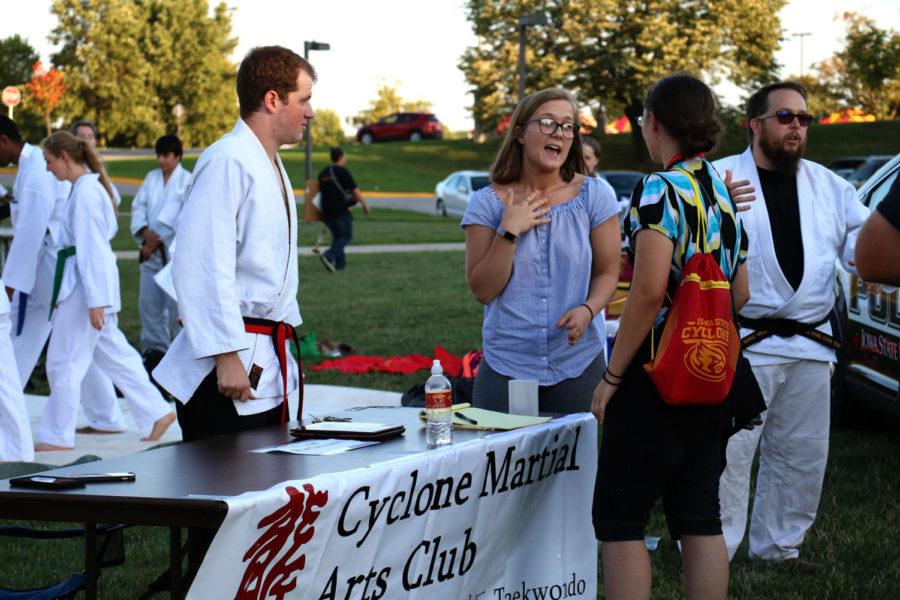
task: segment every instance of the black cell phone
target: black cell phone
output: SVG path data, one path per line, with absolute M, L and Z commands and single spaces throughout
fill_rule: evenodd
M 40 475 L 34 475 L 30 476 L 10 479 L 10 487 L 21 487 L 41 489 L 64 489 L 81 488 L 85 487 L 85 483 L 79 480 L 67 477 L 44 476 Z
M 112 482 L 133 482 L 136 478 L 135 473 L 131 472 L 120 472 L 116 473 L 77 474 L 65 476 L 68 478 L 87 483 Z

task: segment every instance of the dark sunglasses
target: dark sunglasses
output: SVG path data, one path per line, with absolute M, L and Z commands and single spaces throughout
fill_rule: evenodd
M 802 127 L 808 127 L 813 119 L 812 115 L 805 113 L 795 113 L 785 110 L 778 110 L 774 114 L 762 117 L 758 117 L 758 120 L 762 120 L 774 117 L 781 125 L 790 125 L 796 117 L 798 124 Z

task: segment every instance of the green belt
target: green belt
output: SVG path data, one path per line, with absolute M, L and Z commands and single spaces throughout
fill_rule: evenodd
M 76 253 L 76 249 L 73 245 L 59 250 L 57 255 L 51 299 L 51 305 L 49 318 L 52 318 L 53 312 L 57 306 L 57 301 L 59 294 L 66 261 Z

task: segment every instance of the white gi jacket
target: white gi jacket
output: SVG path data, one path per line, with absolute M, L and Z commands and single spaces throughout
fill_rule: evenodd
M 803 277 L 797 290 L 788 283 L 778 263 L 763 192 L 751 147 L 742 154 L 723 158 L 713 163 L 720 174 L 731 171 L 733 180 L 748 180 L 756 190 L 756 199 L 750 210 L 739 213 L 750 242 L 746 263 L 749 277 L 750 299 L 739 314 L 748 318 L 769 318 L 788 319 L 804 323 L 818 322 L 826 316 L 834 304 L 834 277 L 835 261 L 840 259 L 845 269 L 856 272 L 847 262 L 854 257 L 856 238 L 869 212 L 858 200 L 853 186 L 823 166 L 807 160 L 800 160 L 797 173 L 798 196 L 804 261 Z M 800 335 L 787 338 L 772 336 L 750 346 L 744 353 L 753 366 L 775 364 L 804 359 L 835 362 L 834 350 Z M 831 335 L 831 326 L 827 322 L 816 329 Z M 741 328 L 741 337 L 749 335 L 753 330 Z
M 20 155 L 17 174 L 13 188 L 14 199 L 11 205 L 11 217 L 14 229 L 14 235 L 2 276 L 5 285 L 30 295 L 35 288 L 39 257 L 54 209 L 68 191 L 68 183 L 58 181 L 47 169 L 42 150 L 30 144 L 25 144 Z M 35 300 L 49 302 L 49 296 L 45 299 Z
M 239 119 L 234 129 L 202 153 L 195 167 L 178 224 L 178 251 L 172 262 L 173 277 L 184 327 L 153 374 L 158 383 L 180 401 L 187 402 L 214 366 L 214 355 L 237 351 L 247 371 L 253 363 L 264 369 L 256 390 L 257 401 L 235 402 L 236 411 L 241 415 L 254 414 L 273 408 L 282 402 L 282 378 L 272 342 L 268 336 L 245 333 L 242 317 L 253 317 L 285 322 L 297 327 L 302 321 L 297 300 L 298 282 L 296 207 L 287 175 L 279 157 L 278 167 L 287 195 L 287 201 L 273 165 L 258 138 L 243 120 Z M 294 361 L 289 358 L 288 393 L 296 389 L 299 379 Z
M 69 296 L 80 282 L 87 306 L 91 308 L 103 307 L 106 314 L 118 313 L 121 307 L 118 272 L 115 255 L 109 242 L 117 232 L 117 220 L 110 196 L 100 181 L 97 174 L 87 173 L 77 179 L 72 187 L 71 194 L 65 206 L 65 215 L 59 230 L 57 250 L 74 245 L 76 250 L 74 256 L 66 260 L 58 299 L 59 303 Z
M 162 169 L 156 169 L 147 174 L 132 203 L 131 232 L 135 240 L 139 245 L 144 239 L 136 233 L 143 228 L 147 227 L 158 234 L 162 239 L 167 251 L 171 245 L 175 235 L 174 225 L 183 200 L 184 195 L 191 176 L 191 173 L 178 164 L 170 175 L 168 182 L 164 182 Z M 169 214 L 164 222 L 162 214 L 164 210 L 169 213 L 174 212 L 175 219 Z

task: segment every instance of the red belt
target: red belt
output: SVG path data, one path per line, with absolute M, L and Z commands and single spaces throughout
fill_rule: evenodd
M 287 323 L 258 318 L 243 317 L 246 333 L 268 335 L 272 340 L 278 360 L 283 382 L 283 392 L 284 398 L 282 408 L 282 423 L 287 422 L 288 418 L 287 383 L 287 354 L 285 346 L 288 339 L 293 340 L 297 347 L 297 359 L 299 379 L 299 401 L 297 415 L 297 421 L 301 420 L 304 395 L 302 364 L 299 354 L 299 342 L 294 327 Z

